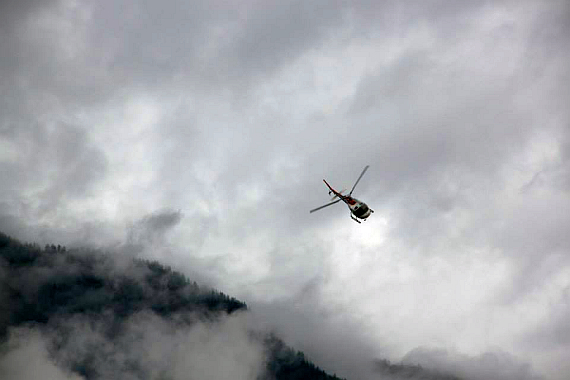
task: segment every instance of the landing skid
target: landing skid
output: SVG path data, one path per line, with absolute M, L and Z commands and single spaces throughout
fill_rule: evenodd
M 360 221 L 355 217 L 354 217 L 352 213 L 350 215 L 351 219 L 355 221 L 360 224 L 362 222 Z

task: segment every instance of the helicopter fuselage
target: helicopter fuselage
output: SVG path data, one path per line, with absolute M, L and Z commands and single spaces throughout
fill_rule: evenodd
M 345 190 L 339 192 L 335 190 L 329 185 L 327 181 L 323 179 L 324 182 L 329 189 L 329 195 L 334 194 L 334 196 L 329 203 L 310 210 L 309 213 L 312 213 L 342 201 L 347 205 L 350 211 L 350 217 L 358 223 L 362 222 L 358 219 L 366 220 L 374 211 L 367 206 L 364 202 L 352 197 L 352 194 L 355 188 L 369 167 L 367 164 L 363 170 L 350 191 L 347 195 L 342 194 Z
M 369 217 L 372 211 L 371 210 L 365 203 L 354 198 L 350 197 L 345 197 L 348 199 L 343 199 L 349 208 L 352 214 L 358 218 L 363 219 L 365 219 Z
M 369 208 L 367 204 L 357 199 L 350 196 L 346 196 L 339 192 L 335 190 L 330 186 L 326 180 L 323 180 L 329 189 L 329 195 L 333 194 L 344 202 L 348 207 L 352 215 L 353 215 L 357 218 L 364 220 L 370 216 L 373 211 Z

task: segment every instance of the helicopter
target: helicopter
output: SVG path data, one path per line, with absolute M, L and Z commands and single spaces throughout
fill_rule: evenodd
M 310 213 L 320 210 L 324 208 L 342 201 L 347 205 L 350 211 L 350 215 L 351 219 L 359 223 L 362 222 L 358 219 L 366 220 L 374 211 L 368 207 L 365 203 L 351 196 L 356 186 L 370 166 L 368 164 L 363 170 L 352 188 L 348 195 L 342 195 L 343 190 L 339 192 L 333 189 L 326 180 L 322 179 L 329 189 L 329 195 L 334 194 L 332 199 L 334 201 L 314 209 L 310 210 Z M 335 200 L 335 198 L 339 198 Z

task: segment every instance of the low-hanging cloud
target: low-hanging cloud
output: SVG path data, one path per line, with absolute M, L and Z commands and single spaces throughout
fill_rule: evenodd
M 7 306 L 0 311 L 0 369 L 15 379 L 29 378 L 32 373 L 45 371 L 49 379 L 135 379 L 160 379 L 165 377 L 173 379 L 248 379 L 261 378 L 266 375 L 267 351 L 262 335 L 254 333 L 243 303 L 190 282 L 180 274 L 158 264 L 138 261 L 116 255 L 105 254 L 90 249 L 70 250 L 60 246 L 51 246 L 42 251 L 37 245 L 22 245 L 1 234 L 0 279 L 0 301 Z M 22 363 L 25 356 L 30 356 L 27 366 Z
M 25 380 L 40 377 L 47 380 L 81 380 L 83 377 L 59 366 L 50 355 L 47 347 L 50 342 L 46 340 L 39 331 L 32 328 L 17 328 L 10 331 L 9 338 L 0 352 L 0 372 L 4 378 L 14 380 Z
M 131 317 L 118 337 L 109 337 L 109 327 L 104 325 L 112 322 L 112 318 L 94 319 L 88 316 L 80 316 L 54 322 L 46 328 L 32 327 L 13 328 L 9 330 L 9 339 L 2 347 L 0 358 L 0 370 L 7 378 L 18 380 L 40 376 L 49 380 L 65 380 L 91 378 L 114 379 L 161 379 L 165 377 L 175 380 L 190 379 L 254 379 L 264 375 L 266 350 L 261 341 L 255 338 L 248 328 L 244 315 L 234 315 L 215 322 L 197 322 L 191 326 L 184 326 L 151 314 L 140 313 Z
M 52 346 L 57 346 L 55 353 L 55 361 L 69 368 L 81 368 L 87 363 L 92 372 L 88 373 L 90 378 L 119 379 L 131 378 L 152 379 L 168 378 L 177 379 L 253 379 L 263 374 L 265 359 L 265 350 L 261 342 L 255 339 L 249 331 L 243 315 L 229 316 L 215 322 L 198 321 L 189 326 L 164 319 L 152 314 L 143 313 L 133 315 L 126 323 L 118 337 L 109 340 L 107 323 L 111 320 L 104 318 L 98 321 L 84 317 L 80 317 L 57 323 L 57 329 L 45 334 Z M 56 334 L 61 334 L 61 330 L 70 332 L 66 339 L 59 339 Z
M 441 349 L 416 348 L 402 358 L 402 363 L 413 365 L 420 365 L 426 368 L 440 371 L 444 370 L 465 379 L 476 380 L 496 379 L 497 380 L 539 380 L 543 378 L 536 374 L 529 363 L 521 360 L 506 352 L 500 350 L 487 352 L 473 356 L 466 355 L 453 350 Z

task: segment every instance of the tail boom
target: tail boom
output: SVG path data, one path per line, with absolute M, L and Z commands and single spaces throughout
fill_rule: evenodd
M 327 186 L 329 189 L 329 195 L 331 191 L 332 193 L 336 194 L 335 195 L 340 197 L 343 195 L 339 193 L 339 192 L 335 190 L 329 185 L 327 181 L 323 179 L 323 181 Z

